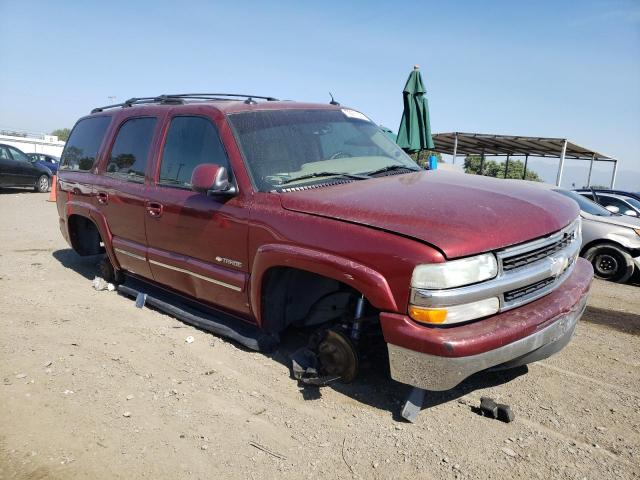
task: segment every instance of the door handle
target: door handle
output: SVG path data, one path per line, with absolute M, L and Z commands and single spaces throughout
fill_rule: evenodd
M 148 213 L 151 217 L 157 218 L 161 216 L 163 212 L 163 206 L 161 203 L 155 202 L 148 202 L 146 208 L 146 209 Z
M 97 195 L 97 199 L 98 203 L 105 205 L 108 203 L 108 193 L 104 192 L 98 192 Z

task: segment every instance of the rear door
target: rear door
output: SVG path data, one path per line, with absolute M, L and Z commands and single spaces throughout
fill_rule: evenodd
M 107 153 L 107 157 L 95 179 L 95 189 L 98 209 L 103 213 L 111 230 L 114 252 L 121 267 L 130 272 L 148 278 L 152 276 L 146 256 L 147 244 L 145 229 L 146 195 L 146 172 L 149 159 L 153 154 L 153 140 L 160 121 L 154 116 L 127 117 L 117 128 L 115 137 Z
M 155 186 L 149 188 L 147 210 L 145 217 L 149 259 L 155 280 L 177 290 L 235 313 L 245 314 L 249 312 L 246 288 L 248 276 L 247 256 L 248 212 L 245 198 L 240 191 L 236 196 L 211 196 L 191 191 L 191 175 L 195 167 L 203 163 L 219 164 L 229 169 L 228 157 L 219 135 L 216 123 L 207 116 L 185 114 L 181 107 L 181 114 L 170 117 L 166 130 L 164 143 L 159 154 Z M 233 179 L 233 171 L 228 172 Z

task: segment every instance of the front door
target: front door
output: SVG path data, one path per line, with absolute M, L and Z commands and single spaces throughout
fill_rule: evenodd
M 34 186 L 38 178 L 42 174 L 33 164 L 28 156 L 14 147 L 8 146 L 7 148 L 14 161 L 13 168 L 13 184 L 21 186 Z
M 16 170 L 18 166 L 18 162 L 14 160 L 9 151 L 8 146 L 0 145 L 0 185 L 5 186 L 12 186 L 16 185 L 17 179 L 17 175 Z
M 146 221 L 146 232 L 149 261 L 153 276 L 156 281 L 203 301 L 244 316 L 249 313 L 248 297 L 246 291 L 248 275 L 247 254 L 248 214 L 242 194 L 231 196 L 211 196 L 191 191 L 191 174 L 196 166 L 203 163 L 217 164 L 229 168 L 228 158 L 213 121 L 209 117 L 181 115 L 171 118 L 160 155 L 160 163 L 157 168 L 155 185 L 148 189 Z
M 155 132 L 159 122 L 156 117 L 133 117 L 121 123 L 101 175 L 96 175 L 95 184 L 97 207 L 105 216 L 112 235 L 112 242 L 115 255 L 121 267 L 127 271 L 151 279 L 152 275 L 146 255 L 145 217 L 146 213 L 146 189 L 145 180 L 148 160 L 152 153 L 152 144 Z

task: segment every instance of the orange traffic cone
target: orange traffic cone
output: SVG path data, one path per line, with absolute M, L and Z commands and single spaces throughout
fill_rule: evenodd
M 51 186 L 50 191 L 50 195 L 48 199 L 49 202 L 56 202 L 57 196 L 57 177 L 55 174 L 53 177 Z

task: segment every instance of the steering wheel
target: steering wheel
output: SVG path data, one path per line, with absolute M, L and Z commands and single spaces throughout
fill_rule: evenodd
M 329 159 L 336 159 L 354 157 L 350 153 L 342 151 L 338 151 L 331 155 Z

